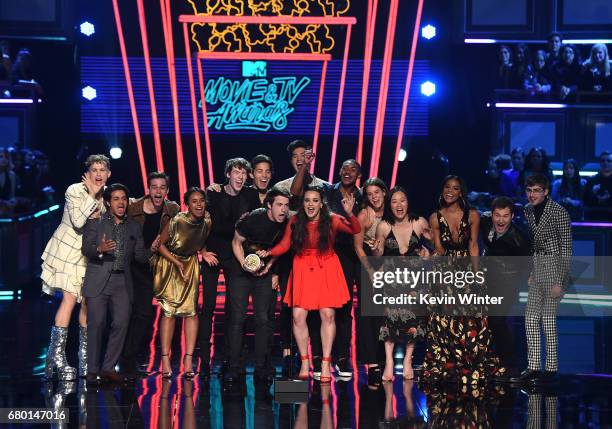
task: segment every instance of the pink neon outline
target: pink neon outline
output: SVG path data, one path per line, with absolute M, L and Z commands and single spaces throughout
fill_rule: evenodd
M 180 120 L 179 115 L 175 63 L 174 50 L 172 30 L 171 13 L 169 0 L 161 0 L 163 30 L 166 38 L 166 50 L 170 82 L 170 86 L 173 110 L 177 163 L 178 171 L 179 195 L 183 195 L 187 190 L 184 162 L 184 158 L 180 128 Z
M 151 112 L 152 125 L 153 129 L 157 171 L 164 171 L 164 167 L 163 156 L 161 146 L 158 118 L 151 68 L 149 47 L 145 13 L 143 2 L 143 0 L 136 0 L 137 4 L 139 19 L 139 26 L 143 48 L 143 52 L 145 63 L 145 67 Z
M 370 167 L 370 177 L 374 177 L 378 175 L 379 162 L 381 150 L 387 99 L 393 49 L 397 16 L 398 8 L 398 0 L 391 0 L 389 13 L 388 28 L 385 48 L 381 81 L 381 85 L 379 93 L 378 107 L 373 147 L 373 154 Z
M 143 189 L 147 190 L 147 173 L 143 150 L 139 125 L 135 103 L 131 77 L 127 56 L 120 13 L 118 5 L 118 0 L 113 0 L 113 8 L 120 48 L 127 88 L 130 107 L 136 142 L 139 161 L 143 183 Z
M 212 163 L 211 143 L 210 138 L 207 117 L 205 94 L 204 80 L 202 66 L 201 61 L 198 57 L 197 63 L 199 83 L 200 89 L 200 94 L 202 106 L 202 113 L 204 128 L 206 151 L 208 172 L 209 176 L 209 181 L 211 184 L 214 183 L 214 173 Z
M 395 153 L 393 163 L 393 167 L 390 185 L 391 189 L 395 185 L 398 171 L 399 162 L 398 158 L 402 143 L 406 116 L 409 98 L 414 64 L 419 36 L 419 32 L 424 0 L 419 0 L 415 22 L 411 49 L 407 75 L 401 116 Z
M 199 179 L 201 189 L 205 189 L 203 164 L 202 159 L 200 134 L 198 120 L 196 99 L 195 96 L 195 89 L 192 62 L 192 58 L 188 35 L 187 23 L 183 23 L 183 28 L 185 47 L 187 65 L 191 99 L 192 111 L 192 116 L 194 127 L 195 140 Z
M 366 111 L 367 105 L 368 91 L 372 57 L 373 45 L 373 41 L 375 32 L 378 0 L 369 0 L 368 11 L 368 21 L 366 25 L 366 40 L 364 57 L 363 70 L 362 95 L 361 103 L 358 145 L 356 157 L 357 162 L 361 164 L 363 160 L 363 152 L 365 128 Z
M 322 66 L 321 79 L 319 91 L 319 95 L 315 123 L 315 127 L 313 139 L 313 151 L 316 155 L 317 152 L 319 136 L 322 107 L 323 102 L 325 85 L 328 61 L 324 60 Z M 316 156 L 311 164 L 310 169 L 310 173 L 313 175 L 316 161 Z
M 215 23 L 238 24 L 305 24 L 351 25 L 356 24 L 356 18 L 352 17 L 313 17 L 291 16 L 245 16 L 207 15 L 179 15 L 179 22 L 194 23 Z
M 333 169 L 336 155 L 342 104 L 344 93 L 344 88 L 350 43 L 351 26 L 357 22 L 355 17 L 306 17 L 284 16 L 261 16 L 179 15 L 179 23 L 220 23 L 269 24 L 314 24 L 347 25 L 347 32 L 341 77 L 339 104 L 336 116 L 336 121 L 330 168 L 331 174 L 333 179 Z M 238 59 L 299 60 L 321 60 L 326 61 L 331 59 L 331 55 L 325 54 L 260 53 L 242 52 L 198 52 L 198 59 Z M 210 181 L 213 182 L 212 163 L 210 153 L 210 137 L 208 131 L 205 96 L 202 66 L 198 60 L 198 70 L 205 131 L 205 135 Z
M 346 77 L 346 72 L 348 60 L 352 25 L 347 25 L 347 32 L 345 42 L 345 46 L 341 76 L 338 103 L 332 148 L 328 181 L 332 183 L 334 175 L 334 170 L 337 151 L 338 142 L 340 125 L 343 102 Z
M 202 51 L 198 53 L 198 58 L 203 59 L 228 60 L 282 60 L 305 61 L 327 61 L 331 60 L 331 54 L 325 54 L 293 53 L 269 53 L 247 52 L 208 52 Z

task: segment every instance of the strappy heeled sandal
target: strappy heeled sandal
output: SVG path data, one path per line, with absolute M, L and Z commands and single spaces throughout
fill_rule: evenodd
M 325 376 L 321 375 L 320 378 L 320 383 L 323 384 L 330 384 L 332 379 L 331 374 L 331 363 L 332 359 L 331 356 L 327 356 L 329 357 L 322 357 L 321 361 L 323 366 L 323 362 L 327 362 L 330 373 L 330 376 Z
M 309 379 L 309 374 L 305 374 L 307 375 L 298 375 L 297 379 L 300 380 L 304 381 L 308 381 Z M 308 355 L 300 355 L 300 359 L 302 362 L 307 361 L 311 360 L 310 359 Z
M 172 377 L 172 372 L 171 368 L 169 371 L 164 372 L 163 369 L 162 370 L 161 375 L 162 373 L 162 378 L 167 379 L 171 379 Z M 164 357 L 168 357 L 169 359 L 169 355 L 168 353 L 166 354 L 161 354 L 162 359 L 162 361 Z M 163 361 L 162 363 L 162 369 L 163 367 Z
M 185 357 L 187 356 L 191 356 L 192 358 L 192 370 L 190 371 L 185 371 L 184 374 L 185 378 L 188 379 L 193 379 L 196 373 L 197 372 L 193 371 L 193 354 L 191 354 L 185 353 L 183 357 L 183 366 L 185 363 Z

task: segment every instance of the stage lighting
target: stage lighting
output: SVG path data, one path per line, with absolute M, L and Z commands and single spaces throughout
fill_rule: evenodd
M 430 24 L 428 24 L 421 29 L 421 33 L 422 37 L 428 40 L 433 39 L 436 35 L 436 27 L 435 27 Z
M 87 87 L 82 88 L 82 96 L 88 100 L 90 101 L 97 97 L 97 93 L 96 89 L 90 86 L 85 86 Z
M 400 149 L 398 156 L 398 161 L 401 162 L 405 161 L 407 154 L 406 150 L 402 148 L 403 149 Z
M 91 23 L 87 21 L 86 21 L 81 24 L 80 25 L 80 32 L 85 35 L 89 37 L 95 33 L 95 26 Z
M 428 97 L 436 93 L 436 86 L 433 82 L 427 81 L 421 84 L 421 93 L 426 96 Z
M 122 150 L 120 147 L 114 146 L 116 147 L 112 147 L 109 152 L 112 159 L 117 159 L 121 158 L 122 154 Z

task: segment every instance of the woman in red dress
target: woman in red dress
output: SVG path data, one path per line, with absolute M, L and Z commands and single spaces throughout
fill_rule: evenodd
M 322 187 L 308 186 L 304 194 L 301 207 L 288 223 L 282 240 L 267 253 L 275 258 L 285 253 L 292 247 L 295 253 L 284 302 L 293 308 L 293 332 L 300 352 L 301 364 L 298 379 L 308 379 L 310 365 L 308 353 L 308 344 L 309 334 L 306 319 L 309 311 L 318 309 L 321 319 L 321 337 L 323 352 L 321 375 L 321 383 L 331 382 L 331 352 L 336 330 L 335 321 L 335 309 L 343 306 L 350 298 L 340 262 L 333 249 L 335 237 L 338 231 L 350 234 L 360 233 L 360 224 L 352 212 L 355 201 L 353 195 L 346 195 L 342 201 L 343 208 L 348 215 L 348 219 L 330 212 L 324 200 L 324 193 Z

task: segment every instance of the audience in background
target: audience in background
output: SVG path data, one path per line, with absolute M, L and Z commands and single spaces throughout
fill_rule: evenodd
M 4 147 L 0 147 L 0 215 L 3 215 L 12 212 L 15 205 L 15 196 L 17 185 L 17 177 L 14 172 L 8 149 Z
M 513 76 L 513 71 L 512 56 L 510 48 L 506 45 L 500 45 L 499 50 L 498 56 L 499 64 L 497 74 L 497 88 L 504 89 L 510 89 L 511 87 Z
M 612 95 L 612 86 L 611 65 L 607 46 L 601 42 L 593 45 L 586 61 L 582 62 L 580 48 L 571 44 L 563 44 L 561 34 L 553 33 L 549 36 L 547 51 L 537 50 L 531 58 L 528 46 L 521 42 L 514 47 L 514 56 L 511 48 L 507 45 L 499 45 L 498 52 L 499 65 L 496 75 L 496 89 L 517 91 L 499 91 L 498 96 L 512 99 L 521 98 L 528 96 L 548 99 L 552 97 L 565 102 L 599 101 Z
M 531 95 L 545 95 L 551 92 L 552 84 L 551 86 L 552 79 L 550 69 L 546 63 L 546 53 L 542 50 L 537 50 L 534 56 L 534 61 L 533 66 L 529 68 L 524 76 L 524 89 Z
M 582 195 L 586 180 L 580 177 L 578 163 L 573 159 L 567 159 L 563 165 L 563 173 L 561 178 L 555 180 L 552 185 L 552 198 L 566 208 L 573 220 L 580 220 L 583 216 L 583 206 Z
M 582 89 L 589 91 L 599 92 L 612 90 L 612 82 L 610 70 L 610 62 L 607 48 L 605 44 L 599 43 L 592 46 L 589 58 L 583 63 Z
M 566 100 L 570 96 L 574 95 L 578 89 L 578 85 L 581 79 L 581 67 L 580 54 L 575 45 L 564 45 L 561 49 L 561 59 L 552 66 L 553 90 L 558 97 L 562 100 Z
M 588 180 L 585 186 L 583 196 L 584 203 L 589 209 L 587 213 L 589 218 L 594 219 L 610 220 L 612 216 L 612 152 L 608 151 L 603 151 L 600 156 L 600 168 L 599 172 Z
M 557 32 L 552 32 L 549 36 L 547 40 L 547 45 L 548 49 L 546 55 L 547 65 L 551 66 L 555 63 L 560 60 L 560 52 L 562 45 L 563 38 L 561 34 Z
M 540 147 L 535 147 L 530 149 L 525 159 L 524 169 L 519 173 L 518 180 L 518 188 L 521 190 L 525 188 L 527 180 L 531 175 L 539 173 L 544 175 L 549 179 L 549 183 L 553 183 L 553 177 L 548 157 L 544 149 Z M 525 197 L 522 194 L 521 197 Z
M 6 81 L 10 80 L 12 67 L 12 61 L 10 55 L 10 46 L 7 40 L 2 40 L 0 43 L 0 53 L 2 56 L 0 66 L 0 81 Z
M 526 44 L 520 43 L 515 47 L 514 54 L 514 60 L 512 72 L 511 88 L 516 89 L 523 89 L 524 85 L 525 76 L 529 75 L 533 73 L 529 49 Z
M 500 181 L 501 195 L 513 198 L 517 197 L 520 193 L 519 182 L 519 176 L 524 167 L 525 154 L 522 148 L 514 148 L 510 155 L 512 168 L 502 171 L 502 176 Z
M 39 150 L 20 149 L 13 147 L 0 148 L 0 218 L 29 212 L 54 203 L 54 183 L 53 176 L 50 171 L 48 156 Z

